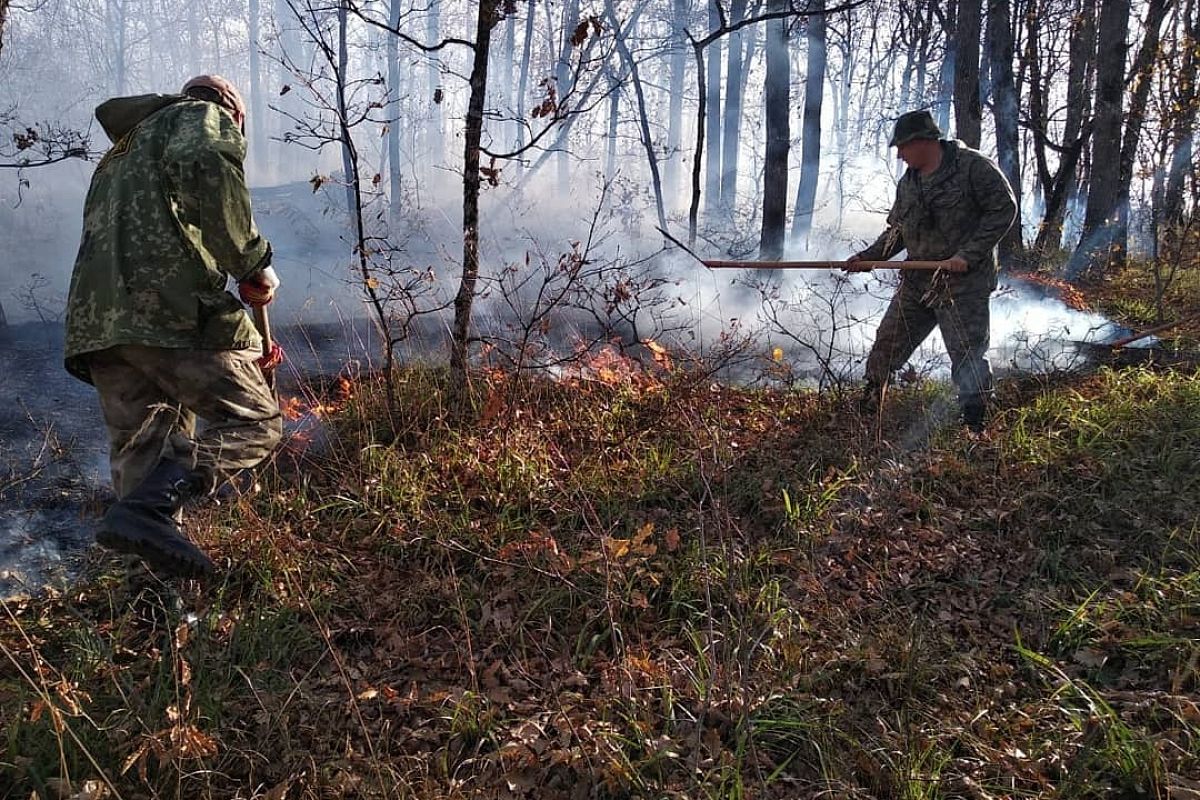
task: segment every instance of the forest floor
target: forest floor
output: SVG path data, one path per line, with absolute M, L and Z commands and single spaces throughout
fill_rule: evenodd
M 497 372 L 478 376 L 470 414 L 448 415 L 444 375 L 414 368 L 397 374 L 400 414 L 389 422 L 378 377 L 317 381 L 287 404 L 303 423 L 263 475 L 261 492 L 192 513 L 187 529 L 221 564 L 217 581 L 131 589 L 117 560 L 95 550 L 84 576 L 65 591 L 1 604 L 0 636 L 0 798 L 487 798 L 1200 797 L 1200 374 L 1145 366 L 1004 379 L 990 432 L 971 436 L 954 423 L 948 387 L 920 381 L 892 392 L 879 416 L 859 416 L 851 395 L 723 387 L 689 369 L 619 360 L 590 365 L 577 380 L 515 379 Z M 1131 279 L 1088 298 L 1135 328 L 1150 323 L 1146 286 Z M 1196 328 L 1173 333 L 1187 346 L 1200 339 Z

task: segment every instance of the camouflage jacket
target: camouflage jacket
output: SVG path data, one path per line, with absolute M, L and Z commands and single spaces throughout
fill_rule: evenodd
M 905 249 L 910 260 L 943 260 L 958 255 L 968 263 L 967 273 L 941 273 L 952 296 L 995 290 L 997 283 L 997 263 L 995 247 L 1013 223 L 1016 215 L 1015 199 L 1007 180 L 991 160 L 959 141 L 942 140 L 943 159 L 938 169 L 930 176 L 921 176 L 915 169 L 907 169 L 897 187 L 896 199 L 887 217 L 888 227 L 872 245 L 858 254 L 866 260 L 885 260 Z M 935 277 L 933 272 L 903 271 L 904 290 L 926 291 Z
M 232 116 L 215 104 L 174 95 L 147 95 L 109 100 L 96 109 L 96 116 L 114 144 L 97 165 L 85 202 L 82 239 L 72 275 L 66 321 L 66 369 L 90 383 L 85 354 L 122 344 L 142 344 L 168 348 L 239 349 L 258 345 L 261 341 L 241 303 L 225 289 L 228 276 L 238 280 L 270 264 L 271 249 L 254 224 L 242 166 L 247 144 Z

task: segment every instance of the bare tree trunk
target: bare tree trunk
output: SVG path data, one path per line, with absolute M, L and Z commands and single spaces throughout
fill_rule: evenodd
M 349 79 L 349 64 L 347 40 L 348 32 L 348 15 L 347 0 L 340 0 L 337 10 L 338 36 L 338 48 L 337 59 L 338 78 L 337 111 L 344 125 L 349 118 L 346 96 L 345 86 Z M 352 183 L 354 172 L 350 150 L 351 144 L 348 138 L 343 140 L 342 157 L 344 178 L 347 195 L 347 211 L 352 214 L 356 212 L 355 205 L 356 188 Z
M 398 39 L 394 34 L 384 32 L 387 37 L 386 49 L 388 102 L 387 107 L 388 126 L 387 143 L 389 170 L 389 218 L 394 228 L 399 221 L 401 209 L 402 179 L 402 168 L 400 158 L 400 73 Z M 389 25 L 394 30 L 398 29 L 401 15 L 401 0 L 390 0 L 389 15 Z
M 516 53 L 516 37 L 517 15 L 514 7 L 513 12 L 505 15 L 505 26 L 503 43 L 501 49 L 500 81 L 492 80 L 501 94 L 499 99 L 506 110 L 506 116 L 511 114 L 514 107 L 514 72 Z M 500 125 L 494 134 L 497 140 L 507 142 L 511 141 L 509 128 L 517 123 L 507 120 Z
M 9 0 L 0 0 L 0 54 L 3 50 L 3 33 L 9 7 Z M 0 309 L 0 324 L 3 324 L 3 311 L 1 306 Z
M 606 180 L 610 181 L 614 179 L 616 174 L 617 148 L 617 138 L 619 127 L 619 115 L 622 81 L 620 76 L 610 63 L 606 68 L 608 72 L 609 88 L 609 107 L 606 149 L 606 161 L 605 172 Z
M 665 230 L 667 226 L 660 171 L 649 124 L 649 116 L 637 62 L 630 51 L 626 39 L 626 33 L 622 32 L 612 0 L 605 0 L 605 7 L 612 29 L 617 32 L 614 37 L 619 56 L 625 61 L 625 67 L 631 79 L 637 104 L 641 138 L 647 157 L 655 199 L 659 227 Z
M 1084 122 L 1090 114 L 1091 104 L 1090 78 L 1096 61 L 1096 0 L 1081 0 L 1074 15 L 1069 51 L 1066 109 L 1062 145 L 1066 150 L 1060 154 L 1059 166 L 1053 176 L 1049 171 L 1045 155 L 1045 131 L 1049 124 L 1038 58 L 1037 22 L 1031 18 L 1026 53 L 1032 71 L 1030 97 L 1031 112 L 1035 125 L 1035 148 L 1039 177 L 1045 192 L 1045 209 L 1034 247 L 1037 254 L 1045 254 L 1062 246 L 1064 217 L 1072 187 L 1076 184 L 1077 171 L 1086 141 Z
M 721 176 L 719 196 L 721 207 L 726 214 L 736 206 L 736 200 L 741 123 L 742 119 L 746 61 L 743 60 L 744 36 L 741 31 L 730 35 L 727 56 L 727 81 L 723 123 L 721 163 Z M 730 9 L 730 21 L 734 22 L 743 19 L 746 11 L 746 0 L 733 0 Z
M 256 170 L 261 170 L 266 166 L 263 160 L 266 138 L 266 123 L 261 85 L 260 32 L 260 0 L 249 0 L 248 6 L 249 62 L 249 85 L 250 103 L 249 114 L 250 154 Z
M 427 161 L 430 166 L 436 166 L 442 163 L 445 155 L 443 138 L 441 104 L 442 90 L 438 64 L 435 57 L 430 56 L 427 69 L 428 97 L 434 101 L 432 116 L 425 128 Z M 426 17 L 426 42 L 438 42 L 440 23 L 440 2 L 431 2 Z
M 786 20 L 771 20 L 767 25 L 765 94 L 766 137 L 762 224 L 760 242 L 760 258 L 773 260 L 782 258 L 786 224 L 788 169 L 788 154 L 790 143 L 790 59 L 788 49 L 788 26 Z M 787 0 L 771 0 L 768 8 L 781 12 L 787 8 Z
M 1194 173 L 1195 138 L 1198 108 L 1200 104 L 1195 77 L 1200 56 L 1195 45 L 1200 39 L 1200 7 L 1194 2 L 1189 2 L 1183 13 L 1187 36 L 1182 37 L 1184 45 L 1177 92 L 1171 105 L 1174 112 L 1170 121 L 1170 141 L 1172 152 L 1162 190 L 1162 208 L 1161 219 L 1164 243 L 1168 252 L 1174 254 L 1182 246 L 1181 237 L 1186 223 L 1184 190 L 1188 173 Z M 1200 208 L 1193 206 L 1192 215 L 1200 214 Z
M 936 120 L 943 131 L 949 131 L 950 114 L 953 101 L 957 54 L 956 48 L 958 40 L 955 33 L 957 6 L 955 0 L 950 0 L 944 11 L 938 8 L 938 14 L 941 24 L 944 43 L 944 51 L 938 74 L 938 84 L 935 111 Z
M 791 239 L 795 243 L 806 241 L 811 231 L 820 169 L 821 137 L 821 117 L 826 68 L 826 20 L 824 10 L 824 0 L 811 0 L 810 9 L 814 14 L 807 18 L 807 43 L 801 174 L 795 204 Z
M 720 120 L 722 87 L 721 64 L 722 40 L 718 39 L 711 44 L 708 59 L 708 72 L 706 76 L 706 116 L 705 125 L 706 137 L 705 148 L 708 154 L 705 163 L 705 204 L 706 214 L 711 217 L 718 211 L 720 204 L 721 166 L 721 133 Z M 718 0 L 709 0 L 709 23 L 711 31 L 721 27 L 721 20 L 717 7 Z
M 1149 0 L 1145 25 L 1145 34 L 1133 65 L 1133 87 L 1120 154 L 1119 186 L 1117 198 L 1117 218 L 1114 236 L 1113 260 L 1115 267 L 1123 266 L 1128 254 L 1129 224 L 1133 168 L 1144 122 L 1153 74 L 1158 61 L 1161 27 L 1171 0 Z
M 670 48 L 669 71 L 667 157 L 664 167 L 664 182 L 669 196 L 674 196 L 678 188 L 678 174 L 681 163 L 682 128 L 682 115 L 687 62 L 687 43 L 685 35 L 686 23 L 690 9 L 690 0 L 672 0 L 672 32 Z
M 558 58 L 555 71 L 555 82 L 560 103 L 568 91 L 571 78 L 570 62 L 573 49 L 571 38 L 579 22 L 579 0 L 566 0 L 564 7 L 564 16 Z M 559 190 L 565 195 L 570 191 L 570 163 L 568 147 L 563 147 L 557 154 L 557 168 Z
M 1022 226 L 1020 218 L 1021 196 L 1020 139 L 1018 127 L 1019 105 L 1013 69 L 1014 47 L 1011 24 L 1011 0 L 991 0 L 988 12 L 988 48 L 990 81 L 993 100 L 993 114 L 996 130 L 998 165 L 1010 184 L 1017 202 L 1018 218 L 1000 242 L 999 249 L 1001 263 L 1007 266 L 1023 256 Z
M 1098 39 L 1098 50 L 1103 56 L 1098 62 L 1092 165 L 1082 237 L 1068 265 L 1067 276 L 1071 280 L 1102 275 L 1111 261 L 1120 173 L 1120 158 L 1126 47 L 1125 40 L 1128 30 L 1130 0 L 1101 0 Z
M 460 286 L 455 298 L 450 363 L 452 379 L 460 392 L 467 387 L 467 373 L 472 311 L 480 265 L 478 228 L 479 224 L 480 162 L 480 151 L 486 99 L 488 61 L 492 30 L 498 20 L 497 7 L 498 0 L 479 0 L 476 33 L 473 49 L 473 62 L 469 82 L 470 90 L 464 135 L 463 205 L 463 260 Z
M 522 50 L 522 54 L 517 87 L 517 113 L 518 121 L 516 135 L 516 150 L 523 149 L 525 142 L 525 107 L 530 69 L 531 53 L 536 14 L 533 0 L 528 5 Z M 523 160 L 518 160 L 519 169 L 523 169 Z
M 972 148 L 980 148 L 982 115 L 980 95 L 980 52 L 981 12 L 982 0 L 959 0 L 956 30 L 954 73 L 954 101 L 956 136 Z

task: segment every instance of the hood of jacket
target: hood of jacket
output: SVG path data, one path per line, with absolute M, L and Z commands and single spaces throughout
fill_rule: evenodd
M 190 99 L 182 95 L 145 94 L 136 96 L 113 98 L 98 106 L 95 112 L 95 116 L 112 142 L 116 143 L 144 120 L 161 109 L 179 102 Z

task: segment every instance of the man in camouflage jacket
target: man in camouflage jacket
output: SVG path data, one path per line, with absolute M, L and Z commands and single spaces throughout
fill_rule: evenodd
M 936 271 L 901 271 L 901 284 L 885 313 L 867 361 L 864 406 L 875 408 L 893 373 L 904 364 L 936 325 L 940 330 L 952 363 L 952 374 L 964 423 L 977 432 L 983 429 L 992 386 L 991 370 L 986 355 L 989 345 L 989 299 L 997 284 L 996 246 L 1016 218 L 1016 202 L 1007 180 L 991 160 L 957 140 L 941 140 L 941 132 L 928 111 L 913 111 L 899 117 L 891 143 L 908 167 L 897 188 L 896 198 L 887 218 L 887 228 L 870 247 L 852 256 L 849 261 L 887 259 L 905 249 L 910 260 L 946 261 L 949 269 Z
M 263 461 L 280 441 L 282 427 L 279 407 L 265 381 L 264 370 L 277 366 L 278 360 L 261 361 L 261 339 L 242 304 L 224 288 L 229 277 L 238 282 L 243 300 L 257 306 L 270 303 L 279 282 L 271 266 L 271 247 L 254 225 L 243 169 L 245 104 L 234 86 L 219 76 L 201 76 L 188 82 L 180 95 L 148 95 L 112 99 L 98 107 L 95 115 L 114 144 L 98 164 L 85 202 L 83 232 L 71 282 L 66 321 L 65 367 L 75 376 L 96 386 L 110 438 L 110 461 L 117 502 L 107 511 L 96 540 L 114 550 L 139 555 L 155 568 L 173 575 L 200 576 L 213 571 L 212 560 L 182 534 L 177 524 L 185 500 L 210 493 L 224 480 Z M 196 437 L 196 416 L 206 423 Z

